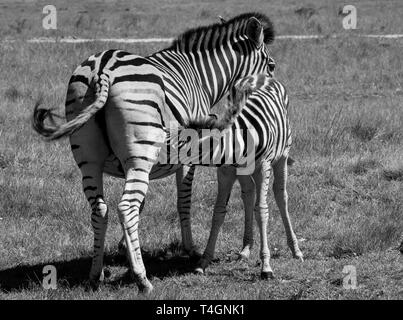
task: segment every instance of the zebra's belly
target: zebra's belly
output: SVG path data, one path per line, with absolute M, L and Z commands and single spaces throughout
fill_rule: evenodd
M 104 164 L 104 173 L 105 173 L 112 176 L 120 178 L 125 178 L 125 176 L 123 168 L 119 160 L 114 154 L 110 154 L 107 158 Z
M 166 177 L 176 172 L 181 166 L 180 164 L 155 164 L 152 168 L 150 174 L 150 180 L 158 179 Z M 111 154 L 106 160 L 104 166 L 104 173 L 119 178 L 125 178 L 124 170 L 119 160 L 115 155 Z
M 150 180 L 158 179 L 166 177 L 176 172 L 182 165 L 180 164 L 155 164 L 152 168 L 150 174 Z

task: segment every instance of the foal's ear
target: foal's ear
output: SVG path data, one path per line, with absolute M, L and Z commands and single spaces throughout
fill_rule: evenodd
M 257 18 L 253 17 L 251 17 L 248 21 L 246 29 L 246 33 L 249 39 L 256 44 L 256 45 L 259 49 L 263 43 L 264 39 L 263 27 L 261 23 Z
M 218 16 L 219 20 L 220 18 L 220 23 L 222 24 L 226 23 L 226 21 L 222 16 Z

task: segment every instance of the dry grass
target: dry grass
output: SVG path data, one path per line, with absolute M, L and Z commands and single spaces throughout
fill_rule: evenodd
M 64 1 L 58 0 L 51 1 L 58 11 L 57 30 L 46 30 L 42 29 L 42 8 L 50 3 L 42 1 L 12 1 L 2 0 L 0 4 L 0 36 L 11 37 L 55 36 L 62 37 L 66 36 L 89 37 L 137 37 L 174 36 L 187 28 L 218 21 L 218 15 L 228 18 L 241 13 L 250 11 L 265 12 L 272 18 L 279 34 L 319 34 L 326 35 L 334 33 L 341 34 L 345 32 L 342 27 L 343 14 L 342 9 L 344 5 L 349 4 L 344 1 L 318 0 L 285 1 L 279 0 L 268 1 L 262 0 L 256 0 L 247 2 L 239 0 L 223 1 L 186 1 L 180 0 L 164 1 L 158 0 L 140 1 L 118 0 L 103 1 L 101 5 L 96 1 L 69 1 L 68 5 Z M 358 0 L 353 3 L 357 8 L 358 28 L 357 33 L 403 33 L 403 26 L 399 23 L 403 6 L 401 0 L 392 0 L 382 1 L 381 6 L 379 0 L 368 1 Z
M 402 180 L 403 172 L 402 51 L 403 41 L 367 40 L 347 36 L 343 39 L 302 42 L 277 40 L 271 49 L 277 63 L 277 76 L 288 88 L 291 99 L 290 111 L 294 138 L 292 157 L 297 161 L 290 170 L 289 189 L 291 215 L 306 260 L 302 265 L 293 260 L 287 248 L 283 228 L 273 198 L 269 196 L 270 213 L 269 238 L 276 279 L 269 282 L 258 280 L 258 241 L 249 263 L 237 263 L 230 257 L 241 247 L 243 218 L 239 187 L 235 188 L 229 206 L 229 212 L 218 243 L 217 260 L 210 268 L 206 277 L 189 273 L 195 262 L 178 255 L 179 231 L 173 177 L 152 182 L 140 224 L 140 235 L 150 277 L 156 288 L 150 299 L 402 299 L 402 277 L 401 254 L 397 249 L 402 241 L 403 223 L 401 217 L 403 205 Z M 69 76 L 74 68 L 90 54 L 118 45 L 96 43 L 71 45 L 55 44 L 27 44 L 22 42 L 0 46 L 0 67 L 4 76 L 0 79 L 0 175 L 0 299 L 136 299 L 136 288 L 125 275 L 126 265 L 116 254 L 121 231 L 115 210 L 122 187 L 122 181 L 106 177 L 106 194 L 111 210 L 107 241 L 107 264 L 112 275 L 97 293 L 86 289 L 92 238 L 88 206 L 81 190 L 79 174 L 66 141 L 47 145 L 32 132 L 30 118 L 35 100 L 42 94 L 46 107 L 62 106 Z M 133 2 L 127 12 L 124 3 L 105 21 L 101 20 L 109 11 L 106 7 L 86 5 L 87 14 L 104 10 L 104 15 L 80 19 L 80 15 L 68 15 L 67 10 L 78 10 L 79 4 L 61 11 L 59 34 L 91 36 L 103 29 L 102 36 L 170 36 L 191 26 L 214 21 L 217 14 L 228 16 L 245 10 L 246 3 L 235 2 L 232 8 L 220 1 L 214 10 L 209 3 L 180 5 L 176 1 L 165 3 L 160 17 L 149 13 L 154 2 L 142 7 Z M 313 10 L 297 11 L 309 3 L 283 5 L 278 1 L 271 3 L 257 1 L 255 6 L 273 17 L 279 33 L 316 32 L 342 32 L 338 15 L 329 19 L 333 5 L 319 5 L 319 1 L 309 1 Z M 199 168 L 196 175 L 192 209 L 195 240 L 200 249 L 205 246 L 216 190 L 215 169 Z M 375 31 L 402 32 L 402 25 L 392 19 L 398 10 L 390 10 L 402 3 L 390 0 L 377 10 L 376 1 L 358 2 L 359 14 L 367 15 L 368 19 L 359 20 L 360 31 Z M 20 18 L 27 16 L 25 23 L 0 19 L 11 27 L 4 35 L 16 35 L 21 24 L 21 37 L 45 34 L 33 24 L 32 7 L 27 6 Z M 42 265 L 54 264 L 58 269 L 59 287 L 54 291 L 46 291 L 41 288 Z M 359 287 L 355 291 L 342 288 L 343 265 L 356 265 Z M 119 45 L 142 56 L 159 49 L 162 45 Z M 2 12 L 13 12 L 15 17 L 20 7 L 5 3 Z M 115 28 L 118 18 L 122 16 L 120 29 Z M 177 16 L 188 17 L 177 24 Z

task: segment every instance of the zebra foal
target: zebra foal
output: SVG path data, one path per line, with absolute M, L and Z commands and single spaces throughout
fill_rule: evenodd
M 245 212 L 245 232 L 243 248 L 241 256 L 248 258 L 253 244 L 253 211 L 259 227 L 260 236 L 261 277 L 265 279 L 274 277 L 270 262 L 270 251 L 268 247 L 267 226 L 269 215 L 267 201 L 270 173 L 273 168 L 274 178 L 273 189 L 276 202 L 279 209 L 285 229 L 288 245 L 294 257 L 303 261 L 303 255 L 298 245 L 298 241 L 293 229 L 290 218 L 288 208 L 287 179 L 287 161 L 292 140 L 288 116 L 288 106 L 289 100 L 285 87 L 278 81 L 266 74 L 246 77 L 237 83 L 234 90 L 230 96 L 230 100 L 234 101 L 235 93 L 247 95 L 243 108 L 235 116 L 231 128 L 223 131 L 220 137 L 220 143 L 212 144 L 207 138 L 199 144 L 199 149 L 207 150 L 203 143 L 207 144 L 210 148 L 209 156 L 211 163 L 223 163 L 217 170 L 218 186 L 218 192 L 216 200 L 209 239 L 202 258 L 196 271 L 202 274 L 213 258 L 218 235 L 225 218 L 227 205 L 234 182 L 238 179 L 240 183 Z M 253 151 L 253 163 L 240 171 L 235 157 L 227 157 L 234 152 L 242 155 L 249 150 Z M 191 121 L 186 128 L 223 128 L 205 118 Z M 251 139 L 247 140 L 244 132 L 248 132 Z M 234 105 L 243 106 L 238 100 Z

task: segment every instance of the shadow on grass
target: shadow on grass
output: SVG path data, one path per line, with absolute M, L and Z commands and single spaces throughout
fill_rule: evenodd
M 81 257 L 67 261 L 50 261 L 35 265 L 21 265 L 8 269 L 0 270 L 0 290 L 8 292 L 8 291 L 28 289 L 35 285 L 41 285 L 43 277 L 43 267 L 47 265 L 53 265 L 57 271 L 57 280 L 59 285 L 71 287 L 88 285 L 88 277 L 91 265 L 91 257 Z M 147 276 L 151 280 L 155 277 L 161 279 L 169 277 L 193 272 L 198 259 L 193 257 L 183 256 L 171 252 L 167 252 L 168 249 L 151 252 L 143 251 L 143 258 L 147 272 Z M 115 267 L 119 266 L 128 268 L 128 263 L 126 257 L 116 253 L 106 254 L 104 260 L 106 276 L 109 270 L 108 267 Z M 115 286 L 133 283 L 130 273 L 126 273 L 112 280 L 106 279 L 105 284 Z

